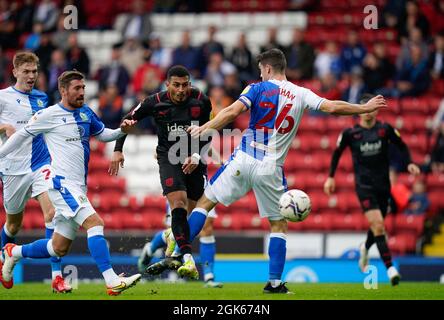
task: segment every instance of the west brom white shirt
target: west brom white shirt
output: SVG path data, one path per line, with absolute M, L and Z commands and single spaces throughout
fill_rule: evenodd
M 286 156 L 295 135 L 305 109 L 318 110 L 324 99 L 318 96 L 308 89 L 293 84 L 287 81 L 279 81 L 273 79 L 248 86 L 242 93 L 239 99 L 251 112 L 249 127 L 243 136 L 240 144 L 239 149 L 253 157 L 259 160 L 269 159 L 275 161 L 279 165 L 283 165 Z
M 24 127 L 35 113 L 47 107 L 48 99 L 46 94 L 40 91 L 34 89 L 29 93 L 22 92 L 17 90 L 13 87 L 9 87 L 0 91 L 0 124 L 11 124 L 17 131 Z M 4 175 L 19 175 L 28 173 L 36 170 L 45 165 L 50 163 L 50 157 L 42 135 L 38 135 L 31 140 L 27 140 L 22 144 L 17 146 L 7 157 L 0 159 L 0 172 Z M 2 133 L 0 136 L 3 144 L 8 139 L 6 133 Z
M 90 137 L 98 135 L 104 131 L 105 127 L 103 123 L 91 109 L 87 105 L 75 110 L 68 110 L 60 104 L 56 104 L 36 113 L 25 127 L 25 131 L 34 136 L 43 133 L 45 138 L 46 143 L 52 158 L 51 165 L 55 175 L 67 182 L 82 186 L 86 186 L 86 179 L 88 171 L 88 163 L 90 155 Z

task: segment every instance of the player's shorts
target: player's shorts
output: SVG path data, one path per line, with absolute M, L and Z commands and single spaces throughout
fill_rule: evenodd
M 71 240 L 75 239 L 77 232 L 79 228 L 87 218 L 95 213 L 95 209 L 93 208 L 86 195 L 87 190 L 85 186 L 78 186 L 69 183 L 65 183 L 62 179 L 58 179 L 59 175 L 53 178 L 53 187 L 48 190 L 49 196 L 55 208 L 55 215 L 54 219 L 55 227 L 55 231 L 65 237 Z
M 2 175 L 1 177 L 3 185 L 3 201 L 5 210 L 7 214 L 17 214 L 23 211 L 28 200 L 48 191 L 49 185 L 49 174 L 50 165 L 45 165 L 33 172 L 21 175 Z
M 204 189 L 206 174 L 206 167 L 202 163 L 190 174 L 184 174 L 182 170 L 182 164 L 172 165 L 167 158 L 162 157 L 158 159 L 160 178 L 163 191 L 163 196 L 175 191 L 187 191 L 187 198 L 196 201 L 202 196 Z
M 253 188 L 258 206 L 260 216 L 268 218 L 270 220 L 281 220 L 283 219 L 279 212 L 279 200 L 283 193 L 288 189 L 282 166 L 277 166 L 275 162 L 267 162 L 258 160 L 237 149 L 231 157 L 215 174 L 210 180 L 209 184 L 205 190 L 205 195 L 211 202 L 219 202 L 226 206 L 228 206 L 242 197 Z
M 357 193 L 360 204 L 362 209 L 364 213 L 371 210 L 379 209 L 384 217 L 387 213 L 389 203 L 390 195 L 390 191 L 384 190 L 379 190 L 373 187 L 369 186 L 358 186 L 357 189 Z

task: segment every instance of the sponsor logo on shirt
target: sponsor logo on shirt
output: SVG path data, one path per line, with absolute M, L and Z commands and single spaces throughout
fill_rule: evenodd
M 380 153 L 382 146 L 382 142 L 380 139 L 379 141 L 371 143 L 367 142 L 360 145 L 360 149 L 361 153 L 365 156 L 369 156 L 374 155 Z

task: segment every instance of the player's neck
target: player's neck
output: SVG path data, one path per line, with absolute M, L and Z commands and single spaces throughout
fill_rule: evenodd
M 286 81 L 287 79 L 285 75 L 286 74 L 275 74 L 271 76 L 268 80 L 269 81 L 271 80 Z
M 22 86 L 18 83 L 17 83 L 12 87 L 16 90 L 20 92 L 29 93 L 32 91 L 32 87 L 30 90 L 26 88 L 23 86 Z
M 63 106 L 65 109 L 70 110 L 72 111 L 77 109 L 77 108 L 70 106 L 70 104 L 66 101 L 62 99 L 59 104 Z
M 360 123 L 361 127 L 363 127 L 367 129 L 368 129 L 372 128 L 375 124 L 376 123 L 376 119 L 369 121 L 362 120 Z

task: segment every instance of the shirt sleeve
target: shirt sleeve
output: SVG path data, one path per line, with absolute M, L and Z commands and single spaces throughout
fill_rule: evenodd
M 302 99 L 304 108 L 314 110 L 319 110 L 321 103 L 326 99 L 320 97 L 316 94 L 314 93 L 310 90 L 305 88 L 301 88 L 302 90 Z
M 30 120 L 26 126 L 24 128 L 25 131 L 34 136 L 36 136 L 39 134 L 49 132 L 53 127 L 54 129 L 55 125 L 52 117 L 50 111 L 49 113 L 48 109 L 44 109 L 39 111 L 32 116 Z
M 95 113 L 91 109 L 91 127 L 90 131 L 92 136 L 95 136 L 102 133 L 105 128 L 105 125 Z
M 256 100 L 258 89 L 258 85 L 249 85 L 243 90 L 238 100 L 244 104 L 247 108 L 248 109 L 250 109 Z
M 149 116 L 153 116 L 153 108 L 155 104 L 156 94 L 148 97 L 142 102 L 137 105 L 129 114 L 130 117 L 124 117 L 126 118 L 130 118 L 130 119 L 139 121 Z

